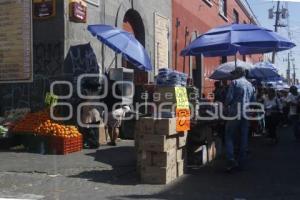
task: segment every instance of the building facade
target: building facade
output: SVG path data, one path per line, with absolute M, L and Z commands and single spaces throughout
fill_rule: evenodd
M 193 79 L 196 86 L 207 96 L 211 96 L 214 82 L 208 79 L 213 70 L 222 62 L 232 60 L 232 57 L 203 58 L 199 57 L 180 57 L 180 51 L 199 35 L 216 26 L 234 22 L 245 23 L 256 23 L 251 12 L 240 0 L 154 0 L 150 1 L 138 0 L 49 0 L 45 1 L 32 0 L 0 0 L 2 6 L 9 8 L 14 4 L 18 5 L 22 3 L 27 9 L 32 5 L 35 9 L 35 3 L 43 4 L 47 2 L 53 2 L 52 15 L 44 19 L 35 16 L 32 20 L 32 80 L 24 82 L 20 81 L 0 82 L 0 113 L 16 108 L 29 108 L 36 110 L 43 107 L 46 93 L 50 91 L 50 85 L 55 81 L 68 81 L 74 86 L 72 96 L 69 100 L 73 102 L 77 98 L 76 89 L 77 79 L 80 74 L 87 73 L 105 73 L 110 68 L 121 67 L 134 68 L 131 65 L 91 35 L 86 27 L 91 24 L 107 24 L 124 29 L 132 33 L 145 48 L 149 55 L 154 68 L 149 74 L 135 69 L 135 81 L 136 86 L 155 81 L 154 77 L 157 73 L 159 68 L 169 67 L 189 74 Z M 76 3 L 86 8 L 86 15 L 84 20 L 75 21 L 70 18 L 71 3 Z M 70 92 L 68 84 L 60 84 L 55 87 L 56 93 L 64 95 Z M 261 54 L 238 58 L 250 61 L 257 61 L 261 59 Z M 1 24 L 14 27 L 14 24 L 7 23 L 4 15 Z M 10 15 L 14 17 L 17 10 L 11 10 Z M 41 16 L 45 15 L 45 6 L 41 10 Z M 10 35 L 11 27 L 6 30 L 6 35 Z M 3 56 L 0 48 L 0 62 Z M 34 15 L 40 15 L 33 10 Z M 15 23 L 15 19 L 10 23 Z M 31 15 L 27 13 L 26 17 Z
M 116 54 L 91 35 L 87 30 L 87 26 L 91 24 L 107 24 L 121 28 L 133 33 L 146 49 L 149 54 L 152 63 L 157 63 L 157 65 L 162 65 L 171 61 L 171 53 L 168 52 L 171 47 L 171 32 L 172 4 L 171 0 L 158 0 L 152 1 L 134 0 L 53 0 L 55 13 L 53 16 L 42 19 L 32 19 L 32 56 L 33 74 L 32 81 L 22 82 L 16 82 L 12 81 L 8 83 L 0 82 L 0 112 L 2 113 L 8 110 L 18 108 L 30 108 L 33 110 L 41 109 L 44 105 L 45 94 L 49 92 L 50 86 L 53 81 L 68 81 L 75 86 L 77 77 L 83 73 L 104 73 L 109 68 L 126 66 L 131 68 L 130 64 L 122 60 L 121 56 Z M 86 18 L 85 22 L 75 22 L 70 19 L 70 5 L 73 1 L 86 6 Z M 143 84 L 153 80 L 156 73 L 154 69 L 150 74 L 135 70 L 135 84 Z M 58 93 L 63 95 L 70 93 L 66 84 L 60 84 L 55 88 Z M 16 0 L 11 1 L 3 0 L 8 7 L 13 3 L 17 4 L 21 2 Z M 163 45 L 164 51 L 158 51 L 157 44 Z M 76 88 L 74 88 L 72 98 L 76 96 Z M 28 0 L 21 1 L 27 7 L 26 2 L 32 3 Z M 157 56 L 161 57 L 159 61 L 156 60 Z M 31 1 L 41 3 L 42 1 Z
M 173 30 L 173 50 L 172 48 L 173 58 L 172 62 L 174 68 L 189 74 L 193 79 L 194 83 L 202 92 L 207 98 L 213 98 L 212 94 L 214 87 L 214 81 L 208 78 L 216 67 L 222 63 L 234 59 L 234 57 L 216 57 L 212 58 L 196 57 L 180 57 L 180 51 L 198 36 L 217 26 L 233 23 L 251 23 L 256 24 L 257 22 L 251 12 L 242 1 L 238 0 L 188 0 L 190 1 L 173 0 L 172 8 L 173 12 L 173 18 L 172 24 Z M 263 59 L 263 55 L 254 55 L 252 56 L 238 56 L 239 59 L 252 62 L 256 62 Z

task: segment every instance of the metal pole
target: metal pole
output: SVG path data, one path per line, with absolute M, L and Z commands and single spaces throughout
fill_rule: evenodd
M 178 54 L 177 56 L 178 52 L 178 29 L 180 25 L 180 22 L 178 18 L 176 18 L 176 30 L 175 34 L 176 32 L 175 39 L 175 70 L 177 70 L 177 64 Z
M 290 84 L 291 81 L 290 76 L 290 53 L 288 53 L 288 64 L 287 75 L 288 83 Z
M 235 53 L 235 68 L 237 68 L 237 55 Z
M 275 26 L 274 24 L 275 28 L 275 32 L 279 31 L 278 30 L 278 25 L 280 13 L 279 9 L 280 5 L 280 1 L 277 2 L 276 16 L 275 21 Z M 275 49 L 272 55 L 272 63 L 275 63 L 275 55 L 276 57 Z
M 296 85 L 296 73 L 295 64 L 293 64 L 293 85 Z

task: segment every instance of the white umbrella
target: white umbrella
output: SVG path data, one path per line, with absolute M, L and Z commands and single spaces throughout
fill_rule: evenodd
M 235 61 L 224 63 L 219 66 L 212 74 L 209 78 L 211 79 L 218 80 L 230 80 L 234 79 L 234 76 L 232 74 L 233 71 L 238 67 L 242 68 L 246 70 L 249 70 L 254 66 L 250 63 L 244 62 L 239 60 L 237 60 L 236 64 Z

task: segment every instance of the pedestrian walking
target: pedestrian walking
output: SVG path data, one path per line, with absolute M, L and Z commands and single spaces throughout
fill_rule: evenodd
M 299 127 L 299 109 L 298 111 L 299 103 L 299 97 L 298 90 L 296 86 L 291 86 L 290 88 L 290 92 L 287 97 L 286 99 L 287 103 L 288 104 L 290 109 L 289 110 L 289 118 L 292 124 L 293 132 L 296 139 L 296 140 L 300 140 Z
M 255 100 L 255 90 L 251 83 L 245 78 L 246 74 L 246 70 L 240 67 L 236 67 L 232 74 L 237 79 L 232 81 L 229 87 L 225 105 L 228 107 L 228 116 L 234 118 L 227 121 L 226 126 L 225 140 L 227 159 L 228 163 L 226 169 L 229 172 L 239 167 L 241 170 L 245 165 L 248 147 L 249 122 L 245 114 L 247 106 L 249 103 Z M 235 157 L 234 152 L 234 138 L 240 138 L 239 147 L 239 154 L 237 158 Z
M 268 133 L 268 137 L 271 138 L 272 142 L 277 145 L 278 141 L 277 129 L 280 119 L 280 117 L 282 113 L 282 105 L 279 98 L 276 96 L 276 92 L 275 89 L 269 87 L 268 92 L 264 99 L 265 115 L 266 129 Z

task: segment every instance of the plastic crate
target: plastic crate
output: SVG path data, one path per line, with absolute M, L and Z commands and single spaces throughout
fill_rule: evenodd
M 75 152 L 81 151 L 83 148 L 83 141 L 82 136 L 78 136 L 80 137 L 67 138 L 57 137 L 52 137 L 50 140 L 49 153 L 60 155 L 63 155 Z

